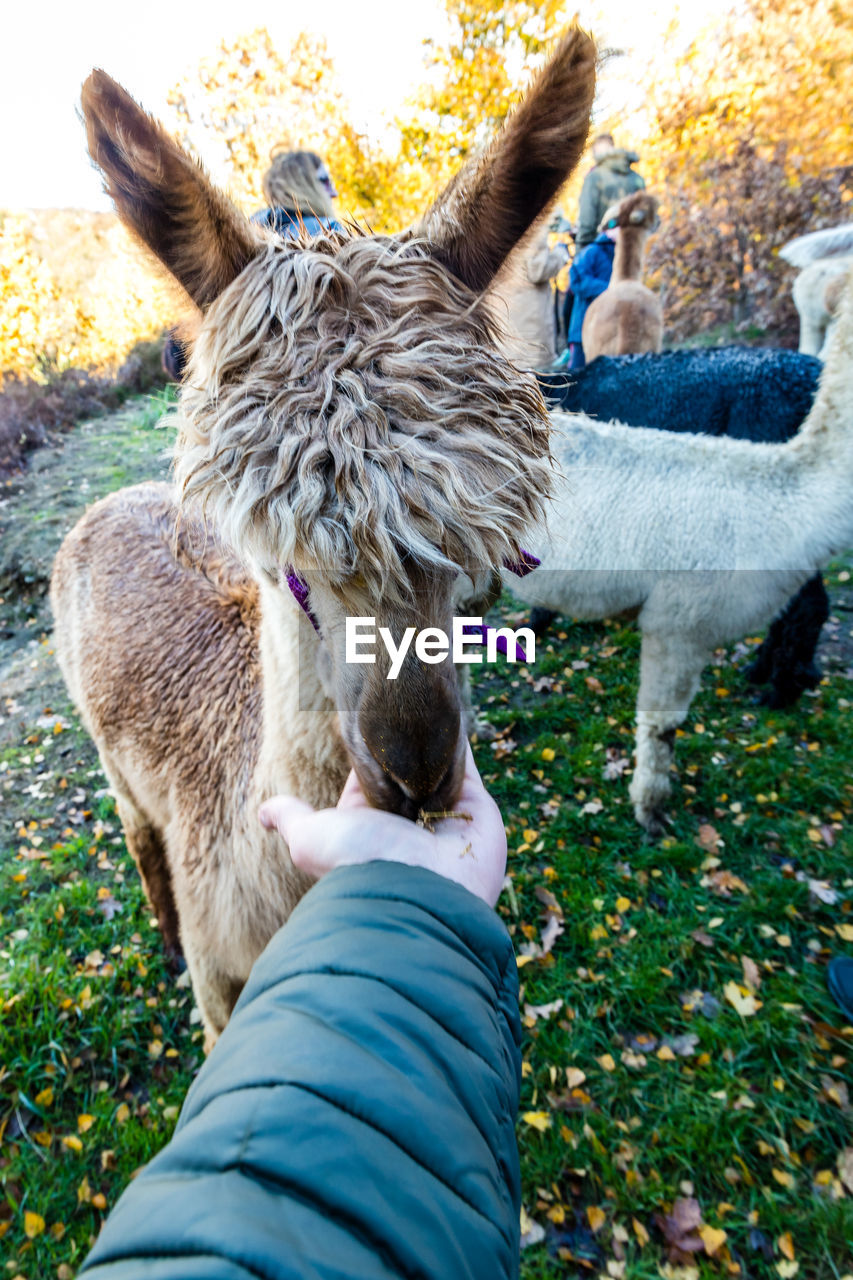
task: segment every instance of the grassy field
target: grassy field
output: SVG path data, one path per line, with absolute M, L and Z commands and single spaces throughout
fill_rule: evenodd
M 718 655 L 678 742 L 670 837 L 645 844 L 627 802 L 638 649 L 635 631 L 614 623 L 556 630 L 530 670 L 501 667 L 478 680 L 477 699 L 499 736 L 475 747 L 478 763 L 506 816 L 511 882 L 499 905 L 519 952 L 525 1032 L 523 1097 L 518 1129 L 524 1175 L 525 1280 L 564 1276 L 837 1278 L 853 1273 L 853 1110 L 848 1096 L 853 1038 L 825 991 L 825 965 L 830 955 L 853 950 L 853 882 L 850 859 L 853 793 L 849 729 L 853 682 L 849 571 L 840 564 L 827 576 L 835 611 L 824 684 L 788 714 L 758 708 L 740 673 L 755 640 Z M 0 725 L 0 1011 L 0 1252 L 8 1278 L 71 1277 L 125 1184 L 167 1139 L 202 1052 L 190 989 L 166 967 L 94 753 L 56 680 L 46 614 L 34 595 L 4 601 L 11 630 L 29 629 Z M 116 484 L 138 478 L 160 455 L 148 409 L 124 426 L 139 438 L 138 468 L 116 467 Z M 53 469 L 44 461 L 46 492 L 65 493 L 59 452 Z

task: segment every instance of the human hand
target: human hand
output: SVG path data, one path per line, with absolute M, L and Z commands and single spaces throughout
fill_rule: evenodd
M 402 817 L 370 807 L 355 773 L 351 772 L 336 808 L 317 811 L 296 797 L 278 796 L 262 803 L 258 814 L 264 827 L 277 830 L 287 842 L 293 862 L 301 871 L 318 878 L 339 866 L 382 860 L 423 867 L 458 883 L 493 907 L 498 899 L 505 874 L 507 845 L 502 817 L 496 803 L 486 792 L 468 745 L 463 788 L 453 811 L 469 817 L 434 819 L 432 832 Z

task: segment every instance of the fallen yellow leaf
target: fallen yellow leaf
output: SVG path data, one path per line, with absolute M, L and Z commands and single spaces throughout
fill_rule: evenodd
M 601 1228 L 606 1220 L 606 1214 L 599 1206 L 587 1206 L 586 1213 L 591 1230 L 596 1234 Z
M 773 1168 L 771 1172 L 774 1179 L 778 1184 L 787 1188 L 792 1188 L 795 1184 L 794 1176 L 788 1172 Z
M 799 1262 L 788 1260 L 777 1262 L 776 1266 L 777 1274 L 784 1280 L 792 1280 L 797 1274 L 799 1270 Z
M 574 1067 L 570 1067 L 566 1069 L 567 1084 L 570 1089 L 579 1088 L 587 1079 L 585 1072 L 578 1068 Z
M 603 1069 L 608 1072 L 613 1072 L 616 1067 L 615 1059 L 608 1052 L 596 1058 L 596 1060 Z
M 83 1144 L 76 1135 L 67 1135 L 62 1137 L 62 1142 L 63 1146 L 76 1152 L 82 1151 Z
M 650 1237 L 648 1232 L 645 1227 L 637 1218 L 632 1218 L 632 1225 L 638 1241 L 642 1248 L 649 1243 Z
M 676 1059 L 676 1055 L 672 1049 L 667 1045 L 663 1045 L 657 1050 L 656 1057 L 662 1061 L 673 1061 Z
M 48 1108 L 52 1105 L 54 1098 L 54 1091 L 52 1087 L 48 1086 L 35 1095 L 35 1101 L 36 1105 L 44 1108 Z
M 555 749 L 546 746 L 541 753 L 541 758 L 547 762 L 552 762 L 555 758 Z
M 631 901 L 626 897 L 622 896 L 617 898 L 615 906 L 617 912 L 623 914 L 629 910 L 631 906 Z
M 745 1017 L 753 1016 L 762 1007 L 762 1003 L 745 988 L 732 981 L 724 986 L 724 996 L 740 1016 Z
M 843 941 L 848 942 L 853 942 L 853 924 L 845 923 L 835 925 L 836 932 Z
M 88 1177 L 85 1175 L 77 1189 L 77 1199 L 79 1204 L 90 1203 L 92 1196 L 91 1189 L 88 1181 Z
M 790 1232 L 786 1232 L 777 1239 L 777 1246 L 784 1257 L 791 1261 L 795 1260 L 795 1252 L 792 1237 Z
M 85 1133 L 91 1128 L 95 1121 L 95 1116 L 86 1113 L 78 1115 L 78 1133 Z
M 706 1251 L 709 1256 L 715 1255 L 725 1242 L 727 1238 L 727 1232 L 720 1228 L 715 1228 L 707 1224 L 703 1224 L 698 1227 L 698 1232 L 702 1239 L 705 1246 Z
M 122 1124 L 126 1122 L 130 1115 L 130 1111 L 129 1106 L 125 1103 L 121 1103 L 117 1109 L 115 1118 L 117 1123 Z
M 842 1150 L 837 1159 L 837 1167 L 841 1181 L 849 1193 L 853 1194 L 853 1147 L 847 1147 Z
M 550 1113 L 541 1111 L 531 1111 L 523 1113 L 522 1118 L 523 1122 L 532 1127 L 540 1131 L 546 1131 L 551 1127 L 552 1121 Z
M 163 1053 L 163 1044 L 161 1040 L 155 1039 L 148 1045 L 148 1052 L 151 1057 L 157 1058 Z
M 37 1213 L 27 1210 L 24 1215 L 24 1228 L 26 1237 L 31 1240 L 35 1238 L 43 1232 L 45 1228 L 45 1221 L 43 1217 Z

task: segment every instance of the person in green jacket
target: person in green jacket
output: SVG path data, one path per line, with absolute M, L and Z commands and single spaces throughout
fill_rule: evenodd
M 506 868 L 506 840 L 500 812 L 483 787 L 470 750 L 458 817 L 436 820 L 433 831 L 369 807 L 352 773 L 336 809 L 317 812 L 300 800 L 280 796 L 261 807 L 260 819 L 285 837 L 295 864 L 318 880 L 257 961 L 228 1025 L 189 1091 L 173 1138 L 129 1186 L 111 1213 L 80 1274 L 87 1280 L 398 1280 L 496 1280 L 519 1275 L 520 1170 L 514 1127 L 520 1087 L 520 1033 L 517 970 L 509 935 L 494 911 Z
M 592 145 L 594 167 L 585 177 L 580 197 L 576 244 L 579 251 L 593 242 L 598 234 L 600 224 L 608 208 L 633 192 L 645 188 L 645 180 L 632 167 L 639 159 L 638 153 L 615 148 L 612 135 L 608 133 L 597 136 Z

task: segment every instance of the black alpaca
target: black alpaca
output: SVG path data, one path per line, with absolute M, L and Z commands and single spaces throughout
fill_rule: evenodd
M 568 413 L 583 413 L 602 420 L 665 430 L 734 437 L 761 443 L 783 443 L 797 433 L 812 405 L 822 365 L 817 358 L 786 350 L 728 347 L 704 350 L 682 350 L 612 357 L 602 356 L 570 375 L 544 374 L 538 378 L 547 402 Z M 822 677 L 814 658 L 821 630 L 829 615 L 829 600 L 819 572 L 803 586 L 773 623 L 746 675 L 753 684 L 770 684 L 759 700 L 773 709 L 793 705 L 804 690 L 816 687 Z M 538 608 L 532 610 L 531 625 L 538 636 L 557 615 Z

